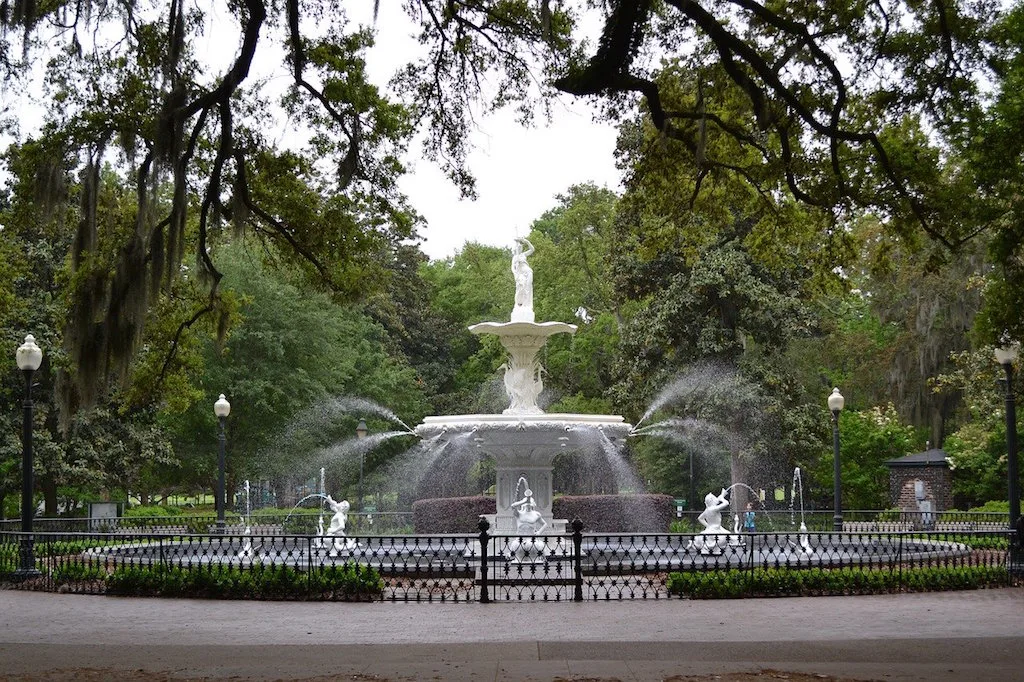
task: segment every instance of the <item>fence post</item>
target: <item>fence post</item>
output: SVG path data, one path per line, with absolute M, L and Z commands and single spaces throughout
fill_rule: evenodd
M 901 532 L 899 539 L 897 556 L 898 576 L 898 585 L 903 588 L 903 548 L 904 536 Z
M 749 567 L 748 578 L 747 596 L 750 596 L 753 592 L 755 569 L 754 561 L 755 553 L 755 547 L 757 539 L 756 533 L 752 533 L 749 535 L 750 541 L 750 549 L 748 557 L 748 563 Z
M 574 578 L 574 602 L 583 602 L 582 550 L 582 531 L 584 524 L 578 516 L 573 519 L 571 525 L 573 532 L 572 538 L 573 544 Z
M 479 539 L 481 549 L 480 556 L 481 567 L 480 596 L 479 603 L 490 603 L 488 583 L 488 543 L 490 537 L 488 533 L 491 524 L 482 515 L 477 526 L 480 530 Z

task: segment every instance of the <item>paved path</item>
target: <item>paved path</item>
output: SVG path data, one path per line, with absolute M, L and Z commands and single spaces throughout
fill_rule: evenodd
M 609 603 L 369 604 L 144 599 L 0 591 L 0 679 L 142 679 L 187 678 L 403 680 L 467 679 L 478 680 L 657 680 L 765 669 L 877 680 L 1024 680 L 1024 588 L 961 592 L 873 596 L 694 601 L 670 600 Z

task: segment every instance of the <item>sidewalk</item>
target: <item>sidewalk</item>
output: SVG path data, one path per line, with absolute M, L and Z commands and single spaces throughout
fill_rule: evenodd
M 769 669 L 857 679 L 902 680 L 1024 680 L 1024 589 L 855 597 L 788 598 L 717 601 L 631 601 L 612 603 L 372 604 L 142 599 L 0 591 L 0 679 L 153 679 L 180 678 L 404 680 L 466 679 L 471 680 L 656 680 Z M 772 679 L 765 674 L 741 679 Z

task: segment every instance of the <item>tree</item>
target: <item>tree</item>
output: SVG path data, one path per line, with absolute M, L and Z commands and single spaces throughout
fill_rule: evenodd
M 220 273 L 207 250 L 224 221 L 291 248 L 318 274 L 344 286 L 356 280 L 348 270 L 381 238 L 392 243 L 411 236 L 413 223 L 395 184 L 402 152 L 416 123 L 427 124 L 427 154 L 439 159 L 466 193 L 473 193 L 464 140 L 476 107 L 518 105 L 524 118 L 556 92 L 605 96 L 609 111 L 631 111 L 630 98 L 639 94 L 657 136 L 700 168 L 735 174 L 759 191 L 764 173 L 780 180 L 797 200 L 843 214 L 858 206 L 878 212 L 896 235 L 920 228 L 943 246 L 956 247 L 1003 214 L 1017 189 L 996 184 L 975 198 L 979 165 L 956 168 L 943 152 L 966 149 L 992 119 L 1003 119 L 1006 111 L 986 109 L 977 87 L 993 72 L 1002 79 L 1015 35 L 991 2 L 926 3 L 868 2 L 782 4 L 737 0 L 708 3 L 615 1 L 607 4 L 602 33 L 594 48 L 573 33 L 574 18 L 603 11 L 593 3 L 553 3 L 549 0 L 413 1 L 404 6 L 418 27 L 425 54 L 398 74 L 393 84 L 408 105 L 391 102 L 366 80 L 363 55 L 371 32 L 353 27 L 340 7 L 325 0 L 235 3 L 214 28 L 220 35 L 237 28 L 240 48 L 224 69 L 199 61 L 195 43 L 211 26 L 213 10 L 207 3 L 42 4 L 18 0 L 0 12 L 0 67 L 13 85 L 33 77 L 33 64 L 46 63 L 48 121 L 40 135 L 50 152 L 40 171 L 39 196 L 52 206 L 67 203 L 61 188 L 69 172 L 80 171 L 84 185 L 76 222 L 75 261 L 87 267 L 92 246 L 99 236 L 95 195 L 104 161 L 113 160 L 135 189 L 135 225 L 120 243 L 114 278 L 81 291 L 82 319 L 101 319 L 100 328 L 68 335 L 71 345 L 99 338 L 102 352 L 75 353 L 81 361 L 123 370 L 138 346 L 147 306 L 179 276 L 183 254 L 192 251 L 216 309 Z M 263 126 L 280 105 L 300 129 L 303 142 L 284 150 L 268 139 Z M 276 102 L 251 71 L 260 53 L 279 63 L 290 87 Z M 668 97 L 672 68 L 688 71 L 695 96 L 680 103 Z M 708 145 L 714 134 L 748 153 L 739 165 L 723 154 L 730 145 Z M 656 53 L 677 66 L 645 68 L 638 56 Z M 34 60 L 44 42 L 54 50 L 52 59 Z M 312 205 L 300 185 L 323 197 Z M 1013 244 L 1012 224 L 999 226 Z
M 961 220 L 943 220 L 951 198 L 974 198 L 970 181 L 935 173 L 934 158 L 920 138 L 910 146 L 899 128 L 909 121 L 940 136 L 944 145 L 965 147 L 986 113 L 977 88 L 989 70 L 989 48 L 994 48 L 993 21 L 999 14 L 987 3 L 762 3 L 752 0 L 706 3 L 667 0 L 663 2 L 612 2 L 595 52 L 586 60 L 574 59 L 567 74 L 555 81 L 558 88 L 577 95 L 605 95 L 616 102 L 633 93 L 642 95 L 652 127 L 703 168 L 726 170 L 758 183 L 730 158 L 717 155 L 705 144 L 711 130 L 761 157 L 762 166 L 774 166 L 791 194 L 805 204 L 841 210 L 857 205 L 886 214 L 898 234 L 916 226 L 945 246 L 956 247 L 1001 212 L 996 197 L 985 197 Z M 666 82 L 638 56 L 658 50 L 678 58 L 697 84 L 697 95 L 688 105 L 665 101 Z M 724 83 L 742 95 L 751 114 L 740 120 L 730 115 L 731 100 L 720 97 L 716 88 Z
M 176 451 L 185 463 L 182 472 L 192 477 L 189 482 L 209 485 L 215 475 L 216 419 L 211 406 L 221 392 L 231 401 L 228 464 L 230 479 L 313 478 L 320 465 L 315 463 L 313 454 L 338 439 L 350 437 L 361 414 L 342 414 L 325 409 L 336 396 L 372 399 L 410 419 L 420 419 L 427 411 L 421 385 L 404 357 L 387 354 L 392 344 L 381 327 L 355 306 L 337 304 L 327 293 L 310 288 L 299 271 L 274 269 L 262 260 L 268 255 L 245 240 L 223 247 L 217 257 L 225 270 L 224 289 L 240 301 L 237 320 L 222 346 L 211 340 L 206 344 L 204 370 L 198 382 L 204 389 L 204 397 L 173 418 Z M 351 481 L 352 461 L 341 463 Z M 378 462 L 368 458 L 370 472 Z
M 888 467 L 883 462 L 911 454 L 922 445 L 912 426 L 902 424 L 892 404 L 861 411 L 845 410 L 840 413 L 841 451 L 840 455 L 842 504 L 845 509 L 884 509 L 890 507 Z M 833 486 L 833 465 L 832 456 L 821 458 L 811 471 L 816 497 L 827 509 Z
M 1002 382 L 1004 372 L 993 362 L 993 349 L 988 345 L 975 350 L 953 353 L 948 370 L 934 379 L 933 386 L 937 393 L 961 396 L 955 422 L 957 428 L 951 432 L 944 445 L 950 463 L 955 504 L 961 508 L 979 506 L 990 500 L 1005 500 L 1008 493 L 1006 424 L 1005 419 L 1005 386 Z M 1018 409 L 1018 428 L 1022 416 Z

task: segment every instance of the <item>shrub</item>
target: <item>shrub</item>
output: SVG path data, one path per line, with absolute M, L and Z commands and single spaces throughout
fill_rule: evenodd
M 95 580 L 101 580 L 105 578 L 107 574 L 104 568 L 84 563 L 73 562 L 59 565 L 54 568 L 51 573 L 51 577 L 55 583 L 60 583 Z
M 853 567 L 833 569 L 812 568 L 808 569 L 760 568 L 749 570 L 674 572 L 669 574 L 667 588 L 672 595 L 694 598 L 734 598 L 744 596 L 795 596 L 887 593 L 901 591 L 937 591 L 1006 586 L 1010 580 L 1005 566 L 906 567 L 901 571 L 886 568 L 872 569 Z
M 332 565 L 305 572 L 289 566 L 255 564 L 249 569 L 223 565 L 211 565 L 191 567 L 157 565 L 151 566 L 121 566 L 106 577 L 107 593 L 116 595 L 267 599 L 332 599 L 365 600 L 379 598 L 383 591 L 383 581 L 376 569 L 356 564 Z
M 412 504 L 415 532 L 422 534 L 451 533 L 476 533 L 480 515 L 495 513 L 495 498 L 480 496 L 471 497 L 422 499 Z
M 990 500 L 978 507 L 973 507 L 968 510 L 971 512 L 1005 513 L 1009 513 L 1009 502 L 1001 500 Z
M 137 506 L 129 508 L 125 511 L 123 516 L 127 518 L 154 518 L 178 516 L 183 514 L 182 508 L 171 506 L 151 505 L 149 506 Z
M 585 531 L 590 532 L 628 533 L 665 532 L 669 529 L 673 516 L 673 498 L 667 495 L 655 494 L 640 494 L 636 495 L 608 495 L 566 496 L 555 498 L 552 507 L 552 513 L 555 518 L 563 518 L 571 520 L 578 516 L 584 523 Z
M 153 506 L 136 506 L 125 511 L 120 525 L 125 528 L 150 528 L 167 525 L 178 521 L 177 517 L 182 516 L 183 512 L 179 507 L 167 506 L 151 505 Z

